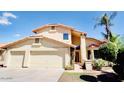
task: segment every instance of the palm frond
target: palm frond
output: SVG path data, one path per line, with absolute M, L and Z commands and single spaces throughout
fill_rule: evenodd
M 105 40 L 106 39 L 107 40 L 108 39 L 108 35 L 103 32 L 101 32 L 101 33 Z
M 110 20 L 114 19 L 117 15 L 117 12 L 114 12 L 110 15 L 109 20 Z
M 110 22 L 109 23 L 109 26 L 112 26 L 115 25 Z
M 94 29 L 96 29 L 96 27 L 103 25 L 100 23 L 98 23 L 94 25 Z
M 94 17 L 93 20 L 95 20 L 97 22 L 102 18 L 98 17 Z
M 115 42 L 119 39 L 117 38 L 121 35 L 114 35 L 112 34 L 110 38 L 111 43 L 112 42 Z

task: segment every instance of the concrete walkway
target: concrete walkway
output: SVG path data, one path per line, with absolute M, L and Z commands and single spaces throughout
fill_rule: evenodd
M 38 69 L 32 69 L 28 68 L 16 69 L 0 68 L 0 82 L 57 82 L 60 77 L 64 71 L 63 69 L 50 69 L 46 68 Z

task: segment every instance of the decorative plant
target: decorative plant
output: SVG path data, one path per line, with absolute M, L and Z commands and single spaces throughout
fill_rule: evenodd
M 105 65 L 105 61 L 101 59 L 97 59 L 99 60 L 96 60 L 94 64 L 94 68 L 98 70 L 101 70 L 104 65 Z
M 117 58 L 118 50 L 117 44 L 116 44 L 112 42 L 109 42 L 105 44 L 100 47 L 99 50 L 100 58 L 104 59 L 105 60 L 110 61 L 115 63 Z
M 71 65 L 67 65 L 66 67 L 65 65 L 65 70 L 73 70 L 74 68 L 75 67 Z
M 107 14 L 109 13 L 104 13 L 104 15 L 102 15 L 99 19 L 98 17 L 97 22 L 95 26 L 93 27 L 96 28 L 98 26 L 103 26 L 105 29 L 105 33 L 102 32 L 102 34 L 107 43 L 102 45 L 99 50 L 100 58 L 104 59 L 105 60 L 113 62 L 115 65 L 113 66 L 113 70 L 119 75 L 123 77 L 124 77 L 124 37 L 120 38 L 120 36 L 118 35 L 113 35 L 112 31 L 111 31 L 110 27 L 114 25 L 112 23 L 112 19 L 114 19 L 116 17 L 117 13 L 118 12 L 114 12 L 110 15 Z M 94 65 L 95 67 L 100 69 L 103 66 L 101 66 L 102 64 L 98 62 L 99 63 L 95 63 Z

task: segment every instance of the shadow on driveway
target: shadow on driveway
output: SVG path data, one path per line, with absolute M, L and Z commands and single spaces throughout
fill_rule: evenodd
M 80 79 L 90 82 L 97 82 L 97 78 L 93 76 L 87 75 L 82 75 L 81 74 Z
M 113 73 L 104 72 L 104 74 L 98 75 L 95 77 L 96 76 L 86 75 L 81 75 L 80 78 L 81 79 L 88 82 L 122 82 L 122 81 L 119 77 L 119 76 Z

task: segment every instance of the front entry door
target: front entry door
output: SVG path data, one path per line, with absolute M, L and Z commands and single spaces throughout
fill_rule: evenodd
M 75 62 L 78 63 L 80 62 L 80 51 L 75 51 Z

